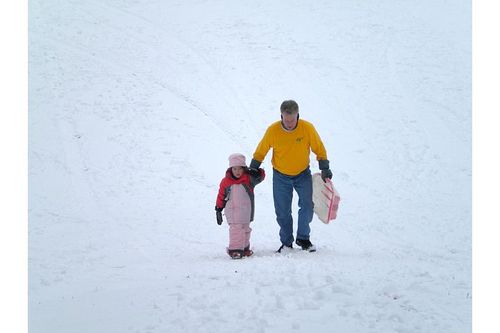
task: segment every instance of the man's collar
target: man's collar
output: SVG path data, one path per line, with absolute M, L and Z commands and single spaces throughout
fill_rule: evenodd
M 287 132 L 292 132 L 298 127 L 299 121 L 300 120 L 297 120 L 297 124 L 296 125 L 293 129 L 289 130 L 284 126 L 283 121 L 280 121 L 280 124 L 283 130 L 285 130 Z

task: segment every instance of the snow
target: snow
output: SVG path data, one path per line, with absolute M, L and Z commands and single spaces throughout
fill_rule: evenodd
M 29 332 L 340 332 L 471 332 L 471 10 L 469 1 L 273 1 L 188 0 L 184 1 L 32 1 L 29 8 Z M 241 152 L 249 159 L 268 125 L 279 119 L 279 104 L 290 97 L 299 103 L 302 118 L 314 123 L 327 148 L 336 187 L 342 198 L 337 219 L 328 226 L 313 218 L 311 239 L 319 251 L 275 254 L 280 244 L 272 199 L 272 168 L 269 154 L 263 164 L 269 177 L 256 188 L 256 212 L 251 241 L 254 257 L 233 261 L 224 253 L 228 240 L 228 224 L 216 225 L 213 205 L 230 153 Z M 319 171 L 312 153 L 311 169 Z

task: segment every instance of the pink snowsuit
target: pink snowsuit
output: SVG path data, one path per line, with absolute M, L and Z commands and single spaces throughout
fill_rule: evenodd
M 250 237 L 251 233 L 250 222 L 253 221 L 254 211 L 254 197 L 253 188 L 265 178 L 265 174 L 264 170 L 260 169 L 260 176 L 252 176 L 245 172 L 240 178 L 236 178 L 232 175 L 231 168 L 226 171 L 226 175 L 221 181 L 216 202 L 216 206 L 224 209 L 226 218 L 229 225 L 229 243 L 228 250 L 241 250 L 248 249 L 250 245 Z

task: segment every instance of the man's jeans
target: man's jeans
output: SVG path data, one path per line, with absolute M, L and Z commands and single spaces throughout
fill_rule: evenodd
M 291 206 L 292 202 L 293 190 L 297 192 L 299 200 L 297 205 L 299 205 L 297 239 L 309 240 L 310 228 L 309 224 L 312 220 L 313 216 L 312 187 L 312 177 L 309 167 L 297 176 L 287 176 L 273 169 L 273 196 L 277 221 L 280 227 L 280 239 L 283 245 L 289 246 L 294 242 L 293 232 L 293 222 Z

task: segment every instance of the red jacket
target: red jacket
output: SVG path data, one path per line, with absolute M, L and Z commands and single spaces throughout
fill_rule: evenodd
M 260 173 L 258 176 L 253 176 L 246 172 L 239 178 L 235 178 L 232 173 L 230 168 L 228 168 L 225 177 L 221 180 L 217 197 L 216 202 L 216 206 L 220 208 L 225 208 L 228 200 L 231 200 L 231 190 L 234 185 L 242 185 L 249 197 L 251 205 L 250 210 L 250 221 L 253 221 L 254 211 L 254 192 L 253 190 L 255 186 L 264 180 L 265 176 L 265 172 L 263 169 L 259 169 Z

